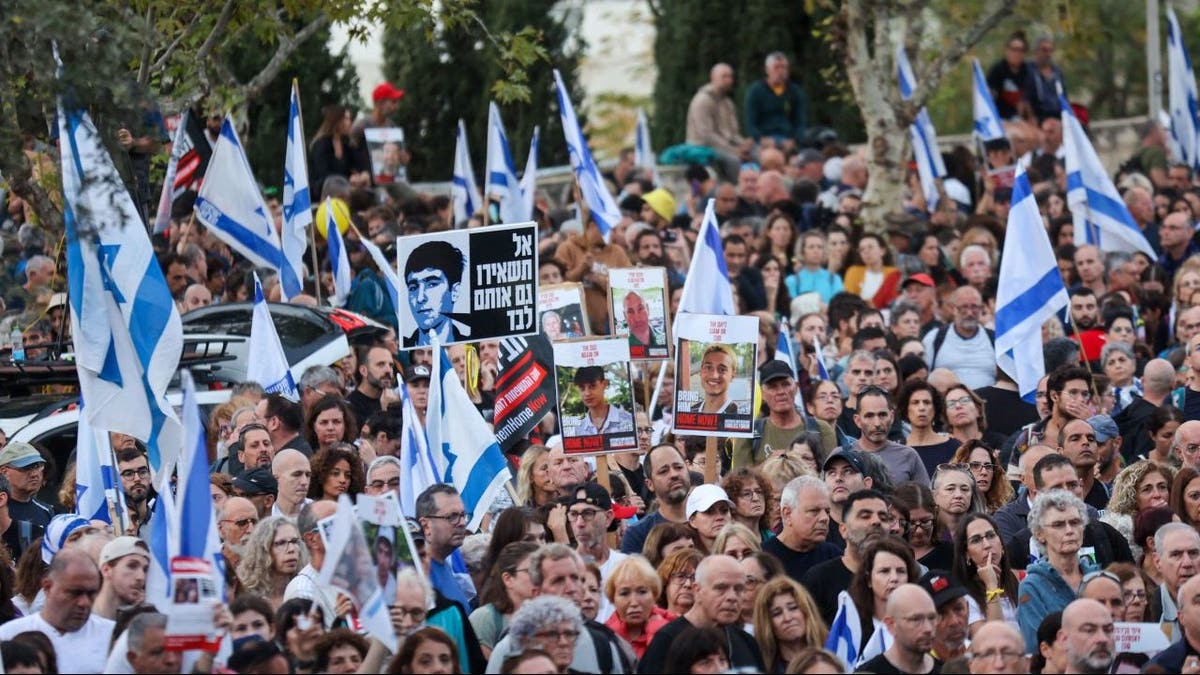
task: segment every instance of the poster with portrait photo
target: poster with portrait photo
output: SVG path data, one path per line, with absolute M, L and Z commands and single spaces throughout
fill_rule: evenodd
M 554 358 L 558 392 L 558 412 L 564 451 L 568 454 L 595 454 L 626 451 L 637 448 L 633 414 L 634 404 L 627 340 L 610 338 L 606 339 L 560 342 L 554 344 Z
M 405 288 L 399 314 L 403 349 L 428 346 L 432 332 L 442 345 L 529 335 L 538 332 L 536 312 L 537 289 L 537 230 L 534 222 L 404 236 L 397 240 L 398 269 Z
M 670 343 L 667 294 L 667 277 L 665 268 L 657 267 L 641 268 L 615 268 L 609 270 L 610 302 L 610 329 L 613 335 L 627 338 L 630 346 L 630 357 L 635 360 L 656 360 L 669 358 Z
M 584 302 L 583 287 L 578 283 L 564 283 L 539 287 L 537 304 L 538 318 L 538 330 L 553 342 L 590 336 L 589 323 Z
M 395 127 L 376 127 L 363 129 L 371 163 L 373 180 L 377 186 L 407 181 L 406 167 L 402 161 L 405 148 L 405 138 L 403 129 Z
M 678 315 L 676 325 L 676 394 L 673 423 L 673 430 L 682 435 L 734 437 L 753 437 L 753 403 L 756 372 L 759 318 L 749 316 L 724 316 L 685 313 Z

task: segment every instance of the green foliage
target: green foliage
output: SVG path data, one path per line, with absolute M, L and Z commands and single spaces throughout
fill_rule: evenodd
M 627 411 L 633 411 L 633 396 L 630 383 L 630 375 L 627 363 L 604 364 L 605 375 L 607 379 L 607 385 L 605 389 L 605 399 L 610 405 L 619 407 Z M 577 367 L 556 367 L 556 374 L 560 399 L 560 414 L 564 416 L 581 416 L 586 414 L 586 408 L 582 401 L 579 388 L 573 381 Z
M 407 92 L 394 119 L 404 130 L 412 158 L 409 171 L 414 180 L 448 180 L 452 170 L 456 127 L 459 117 L 465 121 L 474 166 L 481 171 L 486 153 L 486 123 L 489 100 L 497 100 L 507 130 L 515 165 L 523 167 L 534 125 L 541 127 L 540 165 L 559 165 L 567 163 L 551 70 L 559 68 L 577 106 L 580 96 L 573 78 L 583 46 L 575 35 L 581 17 L 575 8 L 547 12 L 548 4 L 524 2 L 490 2 L 477 7 L 479 21 L 462 24 L 457 31 L 448 31 L 428 20 L 410 26 L 390 27 L 384 32 L 385 76 Z
M 655 53 L 658 75 L 654 96 L 654 114 L 650 122 L 655 145 L 663 148 L 685 140 L 687 106 L 698 88 L 707 82 L 710 68 L 718 62 L 729 63 L 735 70 L 737 81 L 734 97 L 741 118 L 744 92 L 748 85 L 763 76 L 765 55 L 777 50 L 790 56 L 792 79 L 803 87 L 808 97 L 810 125 L 824 125 L 836 129 L 844 140 L 859 141 L 865 137 L 860 115 L 849 102 L 849 86 L 840 75 L 831 76 L 831 67 L 836 65 L 827 44 L 813 33 L 830 18 L 831 10 L 822 6 L 806 12 L 805 3 L 768 0 L 657 0 Z

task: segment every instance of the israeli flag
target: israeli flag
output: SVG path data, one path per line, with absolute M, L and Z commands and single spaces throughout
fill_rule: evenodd
M 437 482 L 451 484 L 459 491 L 466 509 L 473 516 L 466 529 L 476 529 L 496 495 L 510 477 L 507 462 L 492 431 L 473 404 L 435 335 L 431 335 L 433 361 L 426 419 L 426 434 Z
M 723 247 L 714 210 L 715 200 L 709 199 L 696 241 L 696 248 L 691 261 L 680 300 L 679 313 L 689 313 L 723 315 L 735 315 L 731 284 L 724 258 Z
M 429 487 L 439 482 L 436 464 L 431 453 L 426 431 L 419 418 L 406 385 L 402 383 L 400 387 L 402 416 L 402 433 L 399 457 L 401 464 L 401 485 L 399 490 L 401 511 L 406 517 L 416 518 L 415 502 L 418 495 Z
M 824 381 L 831 379 L 825 360 L 823 349 L 817 337 L 814 335 L 813 340 L 815 351 L 815 356 L 817 363 L 819 380 Z
M 308 244 L 308 229 L 313 223 L 312 204 L 305 153 L 305 143 L 297 82 L 293 81 L 289 111 L 282 206 L 283 222 L 281 241 L 283 265 L 280 270 L 281 294 L 285 302 L 303 293 L 304 259 Z
M 661 183 L 656 166 L 656 157 L 652 148 L 648 122 L 644 110 L 639 107 L 637 111 L 634 149 L 635 155 L 635 165 L 647 171 L 656 185 Z
M 261 384 L 266 392 L 279 394 L 293 401 L 299 401 L 299 394 L 290 367 L 268 307 L 257 272 L 253 272 L 254 286 L 254 301 L 248 351 L 246 380 Z
M 620 221 L 622 216 L 613 195 L 609 193 L 599 169 L 593 158 L 560 74 L 556 68 L 554 75 L 556 84 L 560 116 L 571 165 L 575 173 L 582 197 L 590 209 L 591 215 L 605 241 L 609 241 L 611 231 Z
M 184 432 L 184 448 L 179 462 L 178 483 L 174 497 L 179 521 L 178 556 L 203 561 L 212 565 L 206 580 L 224 597 L 225 562 L 222 554 L 215 513 L 209 488 L 206 435 L 193 380 L 189 371 L 185 370 L 180 373 L 183 393 L 182 413 Z M 170 492 L 159 496 L 161 500 L 171 498 Z
M 944 177 L 947 172 L 938 147 L 936 132 L 926 109 L 921 107 L 909 129 L 910 136 L 923 194 L 930 210 L 935 209 L 940 198 L 936 181 Z M 916 85 L 916 80 L 902 43 L 896 50 L 897 73 L 900 91 L 903 99 L 908 100 L 912 95 Z
M 384 278 L 386 290 L 394 308 L 397 312 L 396 326 L 399 326 L 399 316 L 400 298 L 399 289 L 406 286 L 401 282 L 396 269 L 389 262 L 380 248 L 368 239 L 361 239 L 360 241 L 378 267 Z
M 1042 323 L 1069 305 L 1068 294 L 1058 268 L 1055 254 L 1036 203 L 1028 177 L 1023 167 L 1017 167 L 998 282 L 995 322 L 995 346 L 997 363 L 1016 383 L 1021 396 L 1033 403 L 1038 381 L 1044 374 Z
M 537 175 L 538 161 L 537 157 L 540 134 L 540 127 L 535 126 L 532 136 L 526 165 L 520 181 L 520 188 L 523 202 L 524 216 L 521 220 L 529 220 L 534 217 L 537 181 Z
M 170 582 L 171 574 L 171 559 L 177 557 L 180 549 L 181 527 L 179 516 L 170 486 L 158 495 L 150 521 L 150 531 L 147 542 L 151 555 L 151 559 L 146 578 L 145 602 L 149 604 L 168 605 L 173 604 L 173 595 Z
M 335 210 L 332 203 L 332 198 L 326 198 L 326 222 L 327 252 L 333 276 L 334 288 L 331 304 L 336 307 L 340 307 L 344 305 L 350 293 L 353 279 L 344 240 L 338 228 L 335 218 Z
M 76 457 L 76 504 L 75 513 L 88 520 L 98 520 L 113 525 L 112 511 L 116 510 L 119 521 L 125 510 L 123 489 L 114 464 L 114 459 L 108 432 L 93 429 L 82 409 L 78 423 Z
M 983 71 L 977 59 L 972 59 L 973 87 L 973 105 L 974 117 L 973 130 L 975 135 L 984 142 L 1006 138 L 1004 127 L 988 85 Z
M 792 346 L 790 334 L 790 328 L 786 321 L 780 321 L 777 326 L 778 335 L 776 345 L 775 358 L 785 362 L 789 365 L 794 379 L 797 375 L 797 368 L 794 350 Z
M 454 218 L 456 227 L 471 217 L 480 209 L 482 201 L 476 182 L 468 147 L 466 128 L 463 120 L 459 118 L 457 131 L 453 172 L 451 188 Z
M 275 227 L 252 172 L 242 144 L 237 134 L 230 117 L 226 116 L 207 171 L 205 179 L 195 203 L 196 217 L 216 236 L 237 252 L 247 258 L 254 266 L 281 270 L 282 254 Z
M 1171 122 L 1170 129 L 1172 151 L 1178 161 L 1185 163 L 1194 170 L 1200 170 L 1200 115 L 1196 82 L 1189 55 L 1183 42 L 1181 27 L 1172 8 L 1169 4 L 1167 10 L 1168 100 Z
M 512 157 L 510 147 L 498 106 L 493 101 L 489 106 L 487 156 L 487 178 L 485 184 L 485 193 L 489 199 L 498 199 L 500 217 L 503 223 L 525 222 L 530 218 L 524 207 L 524 200 Z
M 183 347 L 182 323 L 139 213 L 86 111 L 63 108 L 60 102 L 58 118 L 61 145 L 64 215 L 67 242 L 68 284 L 75 358 L 87 422 L 97 431 L 115 431 L 134 436 L 145 443 L 156 489 L 161 492 L 179 454 L 181 425 L 166 398 L 166 390 L 175 373 Z
M 840 591 L 838 595 L 838 609 L 826 640 L 824 647 L 838 657 L 844 664 L 848 672 L 852 671 L 860 662 L 859 648 L 862 641 L 862 630 L 860 616 L 854 603 L 847 591 Z
M 1067 199 L 1074 222 L 1075 245 L 1094 244 L 1104 251 L 1142 252 L 1152 260 L 1157 260 L 1157 255 L 1137 226 L 1112 182 L 1078 119 L 1066 99 L 1061 94 L 1063 141 L 1068 192 Z M 1013 204 L 1017 201 L 1014 193 Z

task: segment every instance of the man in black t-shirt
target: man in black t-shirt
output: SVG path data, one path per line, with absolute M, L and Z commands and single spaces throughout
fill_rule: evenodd
M 859 554 L 872 536 L 885 533 L 892 519 L 886 497 L 878 491 L 866 489 L 853 492 L 846 498 L 842 507 L 843 523 L 838 526 L 846 543 L 845 549 L 840 557 L 832 559 L 815 566 L 799 580 L 810 590 L 826 624 L 831 625 L 836 614 L 839 591 L 847 589 L 854 572 L 859 566 Z
M 826 541 L 830 520 L 829 512 L 831 508 L 828 489 L 820 479 L 810 476 L 802 476 L 792 480 L 784 488 L 780 499 L 783 528 L 778 537 L 768 540 L 762 549 L 778 558 L 791 578 L 800 581 L 808 570 L 820 563 L 838 557 L 840 550 Z
M 893 640 L 884 652 L 863 663 L 856 671 L 881 674 L 913 674 L 940 673 L 941 663 L 930 656 L 938 615 L 932 598 L 926 590 L 916 584 L 902 584 L 889 596 L 883 621 Z
M 388 408 L 390 402 L 399 401 L 393 390 L 395 386 L 395 374 L 392 356 L 385 347 L 369 347 L 358 355 L 358 386 L 347 396 L 347 401 L 353 410 L 358 421 L 363 421 Z

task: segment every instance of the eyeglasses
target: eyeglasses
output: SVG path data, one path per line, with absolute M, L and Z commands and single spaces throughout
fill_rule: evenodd
M 641 426 L 636 428 L 637 433 L 640 434 L 651 435 L 654 430 L 652 426 Z
M 985 541 L 993 541 L 998 539 L 998 534 L 993 530 L 989 530 L 981 534 L 969 537 L 966 542 L 970 546 L 974 546 L 984 542 Z
M 917 529 L 933 529 L 935 522 L 933 518 L 924 518 L 922 519 L 909 521 L 909 527 Z
M 258 517 L 250 517 L 248 518 L 234 520 L 230 519 L 224 519 L 219 522 L 224 523 L 232 523 L 238 527 L 243 529 L 258 524 Z
M 443 515 L 434 515 L 426 516 L 427 518 L 444 520 L 451 523 L 466 522 L 471 521 L 471 513 L 467 512 L 459 512 Z
M 682 584 L 693 584 L 695 581 L 695 574 L 689 574 L 677 573 L 670 576 L 668 580 L 678 582 Z
M 398 619 L 407 615 L 415 622 L 419 623 L 423 621 L 427 614 L 427 609 L 420 607 L 405 607 L 397 605 L 388 605 L 388 611 Z
M 1014 661 L 1025 656 L 1022 652 L 1006 649 L 994 649 L 981 652 L 968 652 L 964 655 L 969 661 L 980 660 L 990 660 L 995 661 L 998 659 L 1005 663 Z
M 1145 590 L 1126 590 L 1121 594 L 1126 603 L 1133 601 L 1145 602 L 1149 598 Z
M 370 487 L 377 490 L 386 487 L 394 489 L 398 488 L 400 484 L 400 478 L 396 477 L 388 480 L 389 481 L 377 480 L 372 481 L 367 485 Z
M 958 398 L 945 401 L 947 409 L 963 407 L 973 404 L 973 400 L 968 396 L 965 396 Z
M 120 476 L 124 479 L 130 479 L 135 477 L 144 478 L 150 476 L 150 470 L 146 467 L 141 467 L 137 469 L 127 469 L 120 472 Z
M 815 395 L 815 400 L 822 401 L 836 401 L 840 400 L 840 396 L 837 394 L 832 392 L 828 392 Z
M 760 500 L 765 498 L 765 492 L 761 489 L 754 490 L 753 488 L 749 490 L 745 490 L 739 493 L 738 498 L 744 500 L 751 500 L 758 499 Z
M 572 520 L 581 519 L 585 522 L 591 522 L 600 511 L 597 509 L 583 509 L 581 510 L 572 510 L 568 511 L 567 516 L 568 520 Z
M 272 545 L 275 549 L 284 550 L 290 547 L 295 547 L 299 548 L 301 544 L 301 540 L 298 537 L 289 539 L 274 541 Z
M 990 462 L 972 461 L 968 465 L 972 471 L 980 471 L 984 470 L 992 472 L 996 471 L 997 465 Z
M 545 640 L 572 642 L 576 640 L 580 633 L 578 630 L 570 629 L 565 630 L 545 630 L 534 633 L 534 637 Z

